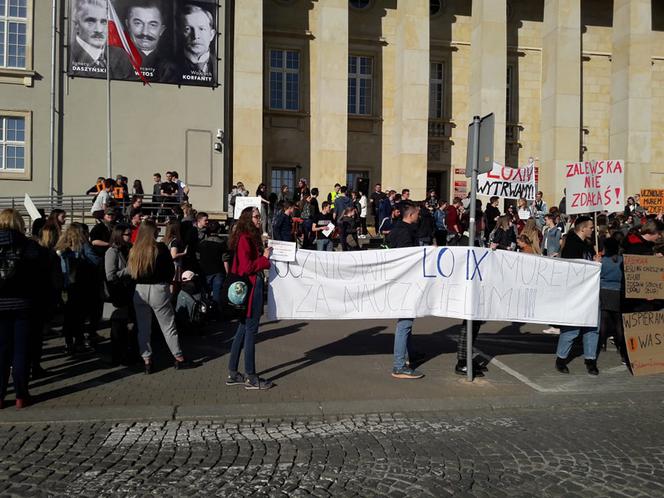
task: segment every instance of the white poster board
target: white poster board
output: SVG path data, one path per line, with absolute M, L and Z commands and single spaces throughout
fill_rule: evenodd
M 235 207 L 233 216 L 235 219 L 239 219 L 241 213 L 245 208 L 249 207 L 253 207 L 261 209 L 261 197 L 255 197 L 235 196 Z
M 478 176 L 478 194 L 489 196 L 497 196 L 508 199 L 516 199 L 523 198 L 527 200 L 534 200 L 536 191 L 535 180 L 535 166 L 533 162 L 526 166 L 518 168 L 511 168 L 494 162 L 492 171 Z
M 34 221 L 42 217 L 30 196 L 26 192 L 24 199 L 24 206 L 33 222 Z
M 289 262 L 293 262 L 296 260 L 296 256 L 297 246 L 295 242 L 282 241 L 269 239 L 268 242 L 268 247 L 272 247 L 272 252 L 269 258 L 274 261 Z
M 616 212 L 623 211 L 625 206 L 624 193 L 624 160 L 601 160 L 570 163 L 565 166 L 567 204 L 566 205 L 567 214 L 592 213 L 602 211 Z
M 600 264 L 595 262 L 544 257 L 507 251 L 462 247 L 419 247 L 397 249 L 349 252 L 338 252 L 298 250 L 295 263 L 274 262 L 270 270 L 269 313 L 270 319 L 372 319 L 435 316 L 464 319 L 509 321 L 578 326 L 597 326 L 599 304 Z

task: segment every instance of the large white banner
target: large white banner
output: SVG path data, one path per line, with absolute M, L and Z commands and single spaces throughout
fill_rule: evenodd
M 478 176 L 478 193 L 482 195 L 491 196 L 498 196 L 503 198 L 512 199 L 524 198 L 528 200 L 535 200 L 535 167 L 534 163 L 518 168 L 511 168 L 494 162 L 492 171 Z
M 273 262 L 270 272 L 268 313 L 271 319 L 301 319 L 305 320 L 407 318 L 434 316 L 468 319 L 526 322 L 556 325 L 597 326 L 599 304 L 600 264 L 581 260 L 563 260 L 507 251 L 460 247 L 419 247 L 411 248 L 349 252 L 297 251 L 295 263 Z
M 570 163 L 565 166 L 566 188 L 567 201 L 566 206 L 568 214 L 591 213 L 606 210 L 610 212 L 622 211 L 625 207 L 624 192 L 624 160 L 602 160 L 600 161 L 590 161 L 575 163 Z

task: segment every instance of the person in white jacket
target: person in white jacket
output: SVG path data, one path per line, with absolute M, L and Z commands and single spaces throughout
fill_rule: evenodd
M 368 202 L 367 198 L 364 192 L 359 192 L 360 200 L 359 198 L 360 210 L 360 219 L 361 235 L 367 235 L 367 228 L 366 219 L 367 221 Z

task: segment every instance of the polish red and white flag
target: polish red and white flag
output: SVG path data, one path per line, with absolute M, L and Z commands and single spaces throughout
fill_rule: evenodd
M 138 50 L 125 30 L 122 29 L 122 24 L 111 1 L 107 0 L 109 16 L 108 23 L 108 44 L 122 49 L 125 51 L 137 75 L 140 77 L 144 84 L 150 85 L 141 70 L 142 58 L 140 51 Z

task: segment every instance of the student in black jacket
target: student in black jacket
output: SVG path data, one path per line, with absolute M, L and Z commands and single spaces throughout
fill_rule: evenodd
M 419 246 L 417 230 L 420 213 L 419 207 L 409 201 L 401 201 L 402 219 L 396 222 L 396 223 L 387 236 L 387 243 L 390 249 Z M 394 352 L 394 360 L 392 376 L 401 379 L 418 379 L 423 377 L 423 374 L 407 365 L 409 354 L 413 322 L 414 318 L 402 318 L 397 320 L 395 333 Z
M 273 223 L 273 239 L 276 240 L 293 242 L 292 225 L 292 214 L 295 206 L 288 200 L 284 200 L 282 204 L 282 209 L 275 217 Z
M 598 375 L 599 371 L 597 367 L 597 347 L 599 339 L 599 327 L 561 326 L 555 366 L 560 373 L 570 373 L 567 366 L 568 357 L 575 339 L 578 335 L 583 335 L 583 343 L 585 363 L 589 375 Z M 591 218 L 584 216 L 578 216 L 575 222 L 574 229 L 566 237 L 564 246 L 561 252 L 561 257 L 567 259 L 584 259 L 590 261 L 595 259 L 595 250 L 591 242 L 593 236 L 594 224 Z

